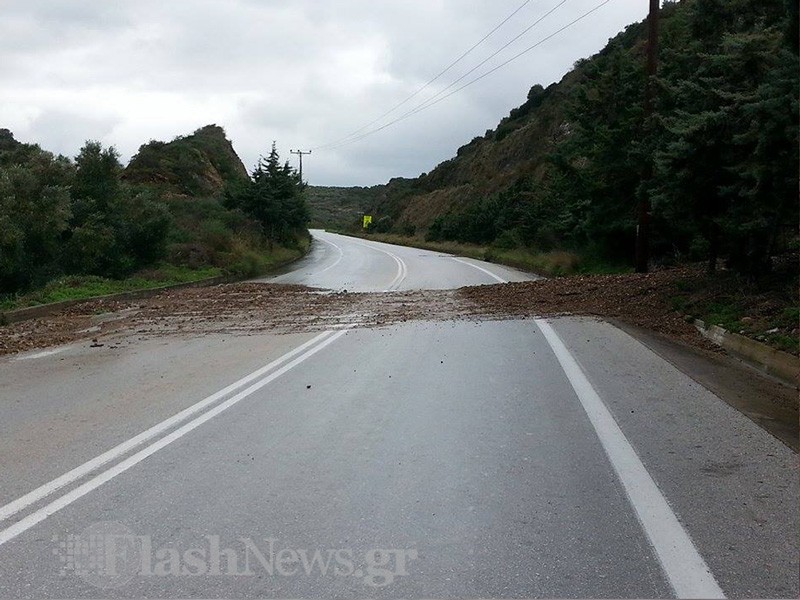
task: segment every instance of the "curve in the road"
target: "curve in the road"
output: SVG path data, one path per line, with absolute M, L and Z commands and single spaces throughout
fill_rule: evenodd
M 480 271 L 490 276 L 499 283 L 508 283 L 508 281 L 502 278 L 488 270 L 484 268 L 466 261 L 460 258 L 456 257 L 452 257 L 452 260 L 471 267 Z
M 311 277 L 319 275 L 326 272 L 335 267 L 340 263 L 343 258 L 344 254 L 342 249 L 338 245 L 333 242 L 320 237 L 316 239 L 318 239 L 323 242 L 333 247 L 338 253 L 338 257 L 333 263 L 326 267 L 318 271 L 314 272 L 310 274 Z
M 380 252 L 389 256 L 393 259 L 397 265 L 398 269 L 396 276 L 384 291 L 392 291 L 396 290 L 407 276 L 408 270 L 406 263 L 398 256 L 391 252 L 375 246 L 355 241 L 352 241 L 353 244 L 367 248 L 374 251 Z

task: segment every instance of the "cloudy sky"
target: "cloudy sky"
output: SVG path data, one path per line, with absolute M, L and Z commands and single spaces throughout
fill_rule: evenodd
M 614 0 L 505 67 L 431 107 L 363 139 L 337 147 L 323 147 L 360 129 L 414 93 L 518 8 L 517 14 L 443 76 L 364 134 L 409 111 L 446 88 L 538 20 L 537 24 L 494 58 L 450 88 L 446 94 L 547 37 L 599 4 L 603 0 L 528 0 L 465 0 L 2 0 L 3 34 L 0 38 L 0 127 L 10 128 L 20 141 L 38 143 L 48 150 L 74 156 L 86 138 L 116 146 L 126 161 L 149 139 L 168 140 L 213 122 L 223 126 L 248 169 L 275 139 L 284 158 L 292 148 L 317 148 L 304 162 L 304 177 L 315 185 L 365 185 L 382 183 L 394 176 L 415 176 L 453 155 L 458 146 L 483 133 L 524 100 L 530 86 L 558 81 L 577 59 L 591 55 L 628 24 L 645 18 L 648 0 Z

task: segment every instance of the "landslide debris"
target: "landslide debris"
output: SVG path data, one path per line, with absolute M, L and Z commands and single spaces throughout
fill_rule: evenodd
M 584 276 L 462 288 L 457 290 L 423 290 L 381 293 L 336 292 L 299 286 L 262 283 L 241 283 L 165 291 L 149 298 L 125 302 L 106 300 L 87 301 L 50 316 L 0 327 L 0 355 L 98 337 L 110 333 L 127 333 L 142 337 L 170 335 L 199 335 L 210 333 L 252 334 L 266 331 L 285 332 L 321 330 L 347 326 L 370 327 L 389 325 L 411 320 L 490 320 L 562 315 L 584 315 L 618 319 L 706 348 L 710 347 L 681 314 L 671 307 L 669 300 L 676 284 L 701 275 L 695 269 L 683 268 L 644 274 Z
M 685 315 L 675 310 L 671 301 L 677 289 L 703 276 L 701 270 L 695 267 L 684 267 L 642 274 L 598 275 L 575 276 L 490 286 L 467 287 L 460 290 L 461 297 L 473 306 L 474 313 L 489 318 L 509 318 L 539 315 L 547 316 L 571 314 L 621 320 L 630 324 L 657 332 L 678 340 L 705 348 L 713 347 L 701 337 Z

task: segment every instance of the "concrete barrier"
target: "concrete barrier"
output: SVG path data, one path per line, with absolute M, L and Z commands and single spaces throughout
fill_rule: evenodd
M 733 333 L 715 325 L 709 327 L 701 320 L 695 320 L 694 325 L 703 336 L 725 349 L 738 358 L 767 373 L 795 387 L 800 387 L 800 358 L 739 334 Z

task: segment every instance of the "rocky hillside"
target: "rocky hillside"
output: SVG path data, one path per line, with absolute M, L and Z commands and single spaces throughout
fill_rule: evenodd
M 488 197 L 508 191 L 521 182 L 541 181 L 548 170 L 548 156 L 569 136 L 568 105 L 576 90 L 601 60 L 616 47 L 623 47 L 630 52 L 641 53 L 644 40 L 643 23 L 635 23 L 610 41 L 608 47 L 593 57 L 579 61 L 575 69 L 566 74 L 561 81 L 547 87 L 537 84 L 531 88 L 524 103 L 515 108 L 493 128 L 458 149 L 454 157 L 441 163 L 428 173 L 411 180 L 404 180 L 400 186 L 389 183 L 385 192 L 366 208 L 377 215 L 391 218 L 394 231 L 408 230 L 410 225 L 418 231 L 427 231 L 437 218 L 462 211 Z
M 645 23 L 631 24 L 596 55 L 577 62 L 561 81 L 545 88 L 534 84 L 525 102 L 500 121 L 498 126 L 459 148 L 455 156 L 414 180 L 394 180 L 365 208 L 382 224 L 379 230 L 443 240 L 545 251 L 563 249 L 623 266 L 632 262 L 639 206 L 650 205 L 650 257 L 656 264 L 706 260 L 712 272 L 719 257 L 736 270 L 756 274 L 770 270 L 770 257 L 794 249 L 798 242 L 797 165 L 798 159 L 798 3 L 784 0 L 685 0 L 664 3 L 660 16 L 659 74 L 654 86 L 654 115 L 646 119 L 643 113 L 647 35 Z
M 192 135 L 176 137 L 172 142 L 151 141 L 141 146 L 126 168 L 122 177 L 126 182 L 140 184 L 156 184 L 162 187 L 167 187 L 175 193 L 190 196 L 214 196 L 219 194 L 227 182 L 244 180 L 248 177 L 247 170 L 234 150 L 222 127 L 215 125 L 208 125 L 197 130 Z

